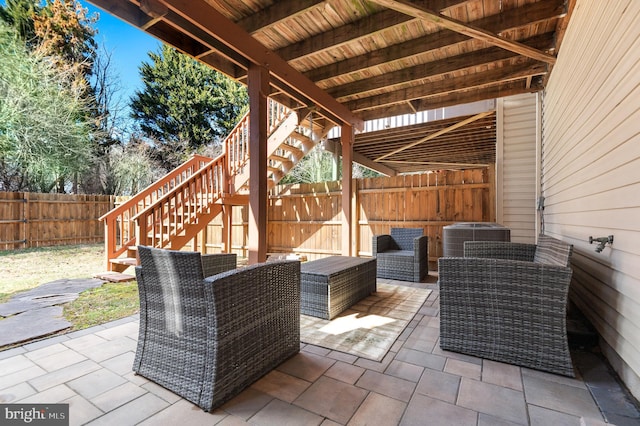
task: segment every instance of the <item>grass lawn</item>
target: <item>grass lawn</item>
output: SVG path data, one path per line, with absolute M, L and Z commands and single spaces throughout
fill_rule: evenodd
M 92 245 L 81 245 L 35 248 L 7 251 L 0 251 L 0 300 L 11 294 L 31 289 L 45 283 L 65 278 L 82 278 L 91 277 L 95 274 L 105 271 L 104 244 L 94 244 Z
M 0 251 L 0 303 L 5 302 L 15 293 L 31 289 L 45 283 L 65 278 L 89 278 L 96 274 L 106 270 L 104 263 L 104 244 L 65 246 L 8 251 Z M 98 288 L 83 292 L 78 299 L 64 305 L 64 317 L 73 324 L 73 331 L 129 316 L 139 311 L 137 285 L 135 281 L 126 283 L 107 283 Z M 131 268 L 126 273 L 133 273 Z

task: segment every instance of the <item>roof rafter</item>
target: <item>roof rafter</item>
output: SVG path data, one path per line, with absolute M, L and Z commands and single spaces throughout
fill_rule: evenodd
M 466 119 L 448 127 L 435 132 L 419 140 L 392 151 L 375 159 L 374 161 L 379 162 L 386 158 L 408 149 L 412 147 L 423 143 L 436 138 L 439 136 L 483 118 L 490 115 L 494 113 L 494 111 L 487 111 L 480 113 Z
M 427 52 L 434 51 L 450 45 L 468 40 L 468 36 L 448 30 L 443 30 L 437 33 L 428 35 L 367 53 L 366 55 L 354 57 L 307 71 L 305 75 L 314 81 L 319 82 L 326 79 L 333 79 L 342 75 L 361 72 L 368 68 L 411 58 L 418 55 L 423 55 Z M 474 21 L 472 24 L 490 31 L 499 33 L 529 25 L 533 22 L 542 22 L 562 16 L 566 13 L 563 0 L 546 0 L 541 2 L 528 4 L 520 8 L 507 10 L 503 13 Z
M 239 26 L 225 17 L 203 0 L 161 0 L 171 11 L 225 45 L 249 61 L 267 68 L 271 75 L 286 85 L 286 89 L 295 91 L 292 96 L 300 95 L 311 100 L 328 115 L 340 123 L 348 124 L 359 130 L 363 128 L 363 121 L 325 92 L 319 88 L 315 84 L 292 67 L 285 61 L 261 44 Z M 181 28 L 185 31 L 190 31 L 186 28 Z
M 439 13 L 412 2 L 405 0 L 368 0 L 375 3 L 420 19 L 433 23 L 442 27 L 486 42 L 510 51 L 541 61 L 551 64 L 555 64 L 556 58 L 552 55 L 550 55 L 520 43 L 506 39 L 486 30 L 459 21 L 445 16 Z
M 377 108 L 381 106 L 403 103 L 410 101 L 435 97 L 460 91 L 497 85 L 511 81 L 524 79 L 531 76 L 543 75 L 547 73 L 547 64 L 532 63 L 531 61 L 509 69 L 508 71 L 499 68 L 487 71 L 470 76 L 464 76 L 438 81 L 424 83 L 417 87 L 405 87 L 395 91 L 379 95 L 375 95 L 345 103 L 352 111 L 360 111 L 371 108 Z
M 502 61 L 519 57 L 515 53 L 495 47 L 491 47 L 486 49 L 462 54 L 457 56 L 413 66 L 389 73 L 361 80 L 327 89 L 328 93 L 337 99 L 343 101 L 349 101 L 360 95 L 376 91 L 376 89 L 398 86 L 412 82 L 417 82 L 441 75 L 498 61 Z M 527 42 L 536 46 L 547 45 L 553 41 L 552 34 L 535 37 Z
M 353 22 L 323 33 L 311 37 L 300 42 L 279 49 L 275 52 L 287 61 L 293 61 L 309 55 L 314 54 L 340 46 L 388 29 L 392 27 L 406 24 L 409 21 L 415 20 L 416 18 L 391 10 L 382 10 L 382 11 Z M 469 0 L 424 0 L 419 2 L 440 10 L 445 10 L 451 7 L 465 3 Z

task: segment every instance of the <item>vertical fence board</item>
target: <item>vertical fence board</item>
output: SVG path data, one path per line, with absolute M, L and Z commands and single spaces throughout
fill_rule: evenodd
M 44 194 L 39 193 L 0 192 L 0 250 L 14 250 L 23 248 L 62 245 L 97 243 L 104 242 L 104 232 L 103 225 L 99 218 L 114 207 L 115 197 L 106 195 Z

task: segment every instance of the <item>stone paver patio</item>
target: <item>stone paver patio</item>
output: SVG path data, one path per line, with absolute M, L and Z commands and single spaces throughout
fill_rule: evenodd
M 256 424 L 261 425 L 432 425 L 601 425 L 608 421 L 619 425 L 639 423 L 637 412 L 620 410 L 615 413 L 598 406 L 585 379 L 591 368 L 600 368 L 588 358 L 573 361 L 586 371 L 574 379 L 444 351 L 439 348 L 438 289 L 435 283 L 416 284 L 433 290 L 425 303 L 382 361 L 377 362 L 311 345 L 301 345 L 301 352 L 280 366 L 215 412 L 207 413 L 154 383 L 132 373 L 132 367 L 138 330 L 138 320 L 135 316 L 97 327 L 54 337 L 0 352 L 0 403 L 69 403 L 70 424 L 113 425 L 147 424 L 220 425 Z

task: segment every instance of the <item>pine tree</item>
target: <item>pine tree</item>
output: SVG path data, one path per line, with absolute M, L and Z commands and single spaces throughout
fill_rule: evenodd
M 219 145 L 247 108 L 248 98 L 245 88 L 218 72 L 180 53 L 174 49 L 163 45 L 159 52 L 149 52 L 150 62 L 143 62 L 140 68 L 144 89 L 136 92 L 131 101 L 132 116 L 139 124 L 142 131 L 150 140 L 155 149 L 156 156 L 167 170 L 179 165 L 190 154 L 206 146 Z

